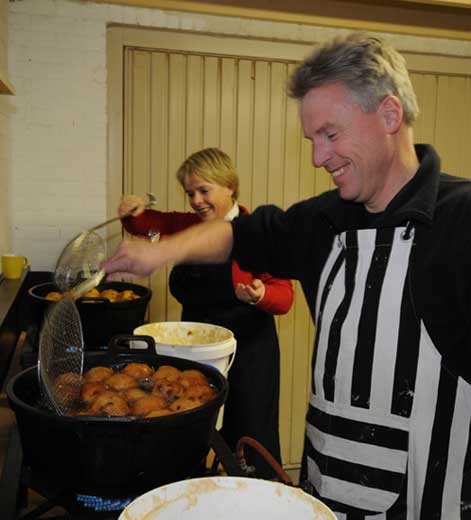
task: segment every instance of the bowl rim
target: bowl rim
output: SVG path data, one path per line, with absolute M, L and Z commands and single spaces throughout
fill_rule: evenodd
M 277 495 L 284 492 L 288 493 L 292 497 L 296 497 L 309 503 L 315 508 L 319 508 L 324 520 L 336 520 L 336 516 L 333 512 L 325 503 L 296 486 L 292 486 L 279 482 L 247 477 L 223 476 L 209 476 L 178 481 L 163 485 L 148 491 L 133 500 L 121 513 L 117 520 L 146 520 L 150 514 L 155 513 L 155 506 L 165 505 L 166 501 L 173 502 L 183 498 L 193 488 L 202 487 L 201 491 L 214 485 L 212 491 L 218 487 L 222 489 L 233 489 L 237 490 L 238 485 L 247 485 L 257 488 L 264 487 L 273 489 Z M 138 507 L 142 501 L 144 509 L 147 504 L 153 509 L 142 511 L 142 514 L 134 517 L 129 514 L 132 509 Z M 198 490 L 193 490 L 193 494 L 198 494 Z
M 165 321 L 161 322 L 151 322 L 140 325 L 133 330 L 133 334 L 141 334 L 148 335 L 154 338 L 156 345 L 167 346 L 177 349 L 179 348 L 186 349 L 194 347 L 207 347 L 217 345 L 228 342 L 231 342 L 235 340 L 235 334 L 229 329 L 219 325 L 204 322 L 184 321 Z M 172 342 L 162 340 L 150 331 L 146 331 L 146 328 L 158 326 L 168 326 L 175 327 L 192 328 L 202 329 L 205 327 L 209 327 L 220 331 L 227 335 L 224 339 L 220 339 L 213 341 L 202 343 L 183 344 L 179 343 L 170 343 Z

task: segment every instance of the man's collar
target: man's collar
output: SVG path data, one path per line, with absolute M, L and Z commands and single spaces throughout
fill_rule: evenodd
M 391 201 L 384 211 L 385 217 L 394 217 L 395 219 L 404 220 L 415 219 L 425 223 L 431 223 L 432 221 L 437 199 L 440 179 L 440 158 L 432 146 L 420 144 L 415 146 L 416 152 L 420 165 L 415 175 L 396 195 Z

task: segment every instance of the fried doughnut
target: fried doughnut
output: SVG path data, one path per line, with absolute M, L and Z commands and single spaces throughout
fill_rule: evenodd
M 84 377 L 85 381 L 89 382 L 92 381 L 103 381 L 111 377 L 114 373 L 113 369 L 109 367 L 98 366 L 92 368 L 87 371 Z
M 204 374 L 197 370 L 186 370 L 182 372 L 181 376 L 178 381 L 185 389 L 195 385 L 209 385 L 207 378 Z
M 100 293 L 97 288 L 93 288 L 83 294 L 83 297 L 90 298 L 98 298 L 100 297 Z
M 163 408 L 165 409 L 155 410 L 144 416 L 146 418 L 160 417 L 163 416 L 172 415 L 174 412 L 171 410 L 167 408 Z
M 82 386 L 80 394 L 80 398 L 82 402 L 89 404 L 93 402 L 96 397 L 104 391 L 108 389 L 106 385 L 101 381 L 91 381 L 89 382 L 85 382 Z
M 79 374 L 72 372 L 67 372 L 58 376 L 55 380 L 55 384 L 57 387 L 67 385 L 71 385 L 77 387 L 81 385 L 81 377 Z
M 62 298 L 62 294 L 60 292 L 54 291 L 50 291 L 52 292 L 48 292 L 45 296 L 45 300 L 46 299 L 50 301 L 57 301 L 61 299 Z
M 108 299 L 111 302 L 115 302 L 119 300 L 119 292 L 113 289 L 106 289 L 102 291 L 101 290 L 100 297 Z
M 197 399 L 191 399 L 183 397 L 170 404 L 169 409 L 175 413 L 182 412 L 201 406 L 203 404 Z
M 206 376 L 200 371 L 195 369 L 189 369 L 181 372 L 181 377 L 184 378 L 198 379 L 206 382 L 207 380 Z
M 169 381 L 165 379 L 155 381 L 155 385 L 152 393 L 155 395 L 159 395 L 165 398 L 169 402 L 174 400 L 184 395 L 184 387 L 176 381 Z
M 120 293 L 119 297 L 119 301 L 131 301 L 139 298 L 141 297 L 134 292 L 135 291 L 129 290 L 124 290 Z
M 166 379 L 169 381 L 176 381 L 181 377 L 181 372 L 178 368 L 168 365 L 162 365 L 156 370 L 152 376 L 152 380 L 156 381 L 160 379 Z
M 148 396 L 149 394 L 140 388 L 131 388 L 121 392 L 121 394 L 126 400 L 131 407 L 133 405 L 135 401 L 144 397 Z
M 98 395 L 88 409 L 91 415 L 121 416 L 129 415 L 130 409 L 125 399 L 115 392 L 110 390 L 106 390 Z
M 138 381 L 134 378 L 124 373 L 119 372 L 112 375 L 112 376 L 105 380 L 105 384 L 117 391 L 120 391 L 138 387 Z
M 215 393 L 212 387 L 207 383 L 205 384 L 194 384 L 189 386 L 185 388 L 184 397 L 191 399 L 196 399 L 204 403 L 210 400 L 215 397 Z
M 155 395 L 149 395 L 135 401 L 131 409 L 131 414 L 138 416 L 147 416 L 148 414 L 157 410 L 160 410 L 168 407 L 168 403 L 163 397 Z
M 120 371 L 136 379 L 144 379 L 151 376 L 155 371 L 148 365 L 144 363 L 130 363 Z
M 204 385 L 209 386 L 209 384 L 207 380 L 196 377 L 191 376 L 187 376 L 185 377 L 181 377 L 178 381 L 185 389 L 189 388 L 193 386 L 199 386 L 201 385 L 206 386 Z
M 54 384 L 55 384 L 56 398 L 63 405 L 68 405 L 79 398 L 81 385 L 81 379 L 80 375 L 72 372 L 68 372 L 63 374 L 62 374 L 56 378 Z
M 91 415 L 91 411 L 90 413 L 89 409 L 81 409 L 83 410 L 79 410 L 72 413 L 73 416 L 87 416 Z

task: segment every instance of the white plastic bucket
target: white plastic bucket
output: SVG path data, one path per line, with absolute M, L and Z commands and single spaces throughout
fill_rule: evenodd
M 228 329 L 217 325 L 195 322 L 156 322 L 140 326 L 133 331 L 134 335 L 147 335 L 154 338 L 157 354 L 188 359 L 211 365 L 215 367 L 226 377 L 235 357 L 236 349 L 236 340 L 232 332 Z
M 241 520 L 260 520 L 264 519 L 277 520 L 336 520 L 336 516 L 325 504 L 299 489 L 275 482 L 255 479 L 234 477 L 207 477 L 176 482 L 150 491 L 133 501 L 121 514 L 118 520 Z

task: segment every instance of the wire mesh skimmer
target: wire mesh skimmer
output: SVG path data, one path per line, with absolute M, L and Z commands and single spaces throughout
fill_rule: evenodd
M 100 235 L 93 231 L 88 231 L 81 234 L 68 243 L 63 250 L 57 262 L 54 274 L 54 280 L 59 290 L 65 293 L 69 293 L 71 297 L 77 298 L 100 283 L 104 276 L 104 272 L 101 269 L 101 264 L 105 258 L 105 245 L 104 241 Z
M 38 371 L 41 393 L 46 406 L 60 415 L 69 415 L 76 407 L 79 400 L 84 358 L 84 347 L 81 321 L 77 308 L 73 299 L 69 297 L 64 297 L 52 305 L 46 314 L 40 334 L 38 360 Z
M 111 223 L 131 215 L 138 208 L 134 207 L 124 215 L 110 219 L 84 231 L 77 236 L 68 243 L 63 250 L 57 262 L 54 274 L 54 281 L 60 291 L 67 292 L 72 298 L 78 298 L 98 285 L 104 277 L 105 273 L 101 268 L 101 264 L 105 258 L 105 243 L 103 239 L 96 231 L 106 226 Z M 156 199 L 151 193 L 147 193 L 148 201 L 144 208 L 150 208 L 156 204 Z

